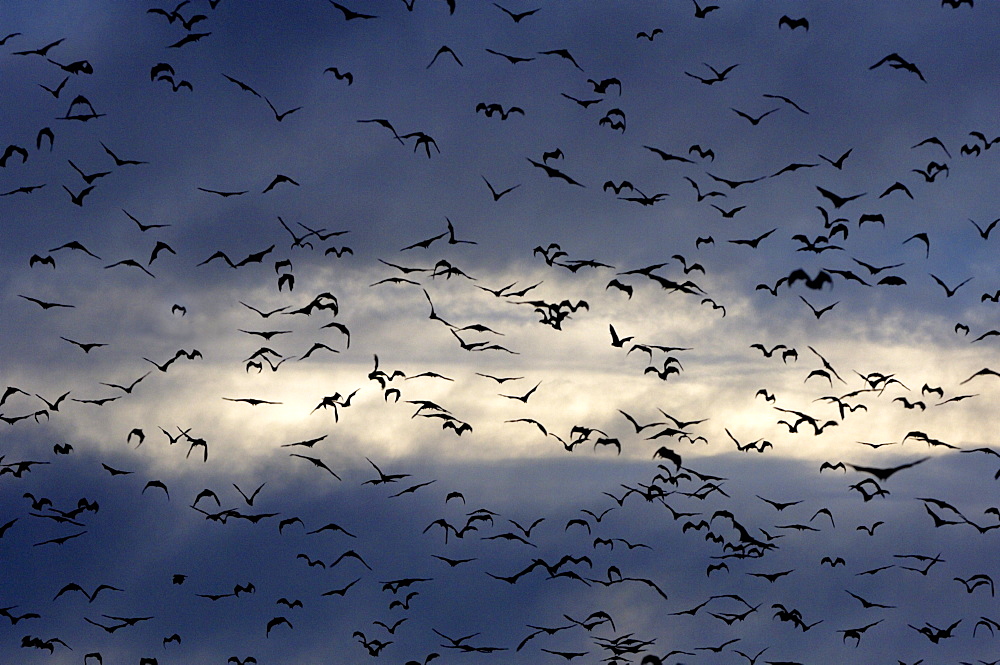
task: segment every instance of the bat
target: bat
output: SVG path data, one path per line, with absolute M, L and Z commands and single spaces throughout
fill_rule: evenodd
M 789 28 L 791 31 L 801 27 L 808 32 L 809 28 L 809 22 L 805 17 L 794 19 L 784 14 L 778 21 L 778 27 L 779 29 L 784 26 Z

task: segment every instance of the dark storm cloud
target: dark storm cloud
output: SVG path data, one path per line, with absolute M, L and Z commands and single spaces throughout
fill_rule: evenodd
M 621 3 L 508 2 L 416 0 L 349 4 L 194 1 L 168 7 L 97 2 L 7 3 L 0 49 L 7 95 L 0 144 L 13 146 L 0 173 L 2 327 L 0 433 L 0 623 L 11 622 L 0 649 L 9 662 L 139 662 L 317 662 L 365 660 L 468 662 L 639 662 L 650 653 L 678 663 L 757 662 L 943 661 L 990 659 L 994 637 L 995 456 L 996 346 L 995 264 L 996 170 L 996 7 L 894 2 L 871 5 L 722 3 L 699 19 L 691 0 Z M 58 41 L 43 56 L 14 54 Z M 916 462 L 885 479 L 879 471 Z

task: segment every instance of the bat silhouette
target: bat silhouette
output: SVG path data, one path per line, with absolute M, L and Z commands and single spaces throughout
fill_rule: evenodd
M 576 103 L 584 108 L 586 108 L 594 104 L 600 103 L 603 99 L 602 98 L 592 99 L 580 99 L 569 95 L 565 93 L 559 93 L 564 97 Z
M 37 55 L 46 56 L 49 50 L 65 41 L 65 38 L 61 38 L 40 48 L 31 50 L 20 51 L 11 53 L 14 55 Z M 4 38 L 4 42 L 11 37 L 19 35 L 21 33 L 14 33 Z
M 868 68 L 872 70 L 886 64 L 895 69 L 902 69 L 917 75 L 922 82 L 927 82 L 920 70 L 915 64 L 904 59 L 897 53 L 890 53 Z
M 35 298 L 19 294 L 17 296 L 36 304 L 45 310 L 56 308 L 72 308 L 76 306 L 72 305 L 43 301 Z
M 180 48 L 188 44 L 196 42 L 212 34 L 210 31 L 205 33 L 190 33 L 179 40 L 168 46 L 168 48 Z
M 809 28 L 809 23 L 807 19 L 803 17 L 804 18 L 793 19 L 787 15 L 783 15 L 778 22 L 779 29 L 784 26 L 792 30 L 802 27 L 808 32 Z
M 377 18 L 377 16 L 364 14 L 357 12 L 331 0 L 330 0 L 331 4 L 343 14 L 346 21 L 357 19 L 372 19 Z
M 584 185 L 578 182 L 566 174 L 559 170 L 549 166 L 547 164 L 538 162 L 528 158 L 528 161 L 534 166 L 543 170 L 551 178 L 561 179 L 570 184 L 575 186 L 584 187 Z
M 744 118 L 749 121 L 752 126 L 756 126 L 766 117 L 771 114 L 780 110 L 778 107 L 765 112 L 763 114 L 756 116 L 752 116 L 740 110 L 733 108 L 730 109 L 739 116 Z
M 747 239 L 727 240 L 730 244 L 745 245 L 750 247 L 755 250 L 761 242 L 775 232 L 778 228 L 776 227 L 752 239 Z
M 706 63 L 702 63 L 713 72 L 715 78 L 709 78 L 701 77 L 686 71 L 684 73 L 690 77 L 697 79 L 700 82 L 706 85 L 712 85 L 725 80 L 729 73 L 739 65 L 735 64 L 725 68 L 720 71 L 711 66 Z
M 507 60 L 510 64 L 515 65 L 522 62 L 529 62 L 535 59 L 532 57 L 523 57 L 506 54 L 486 47 L 486 52 L 499 56 Z
M 995 219 L 987 225 L 985 229 L 983 228 L 976 222 L 970 218 L 968 222 L 972 223 L 977 230 L 980 236 L 984 240 L 988 240 L 990 235 L 990 234 L 1000 221 L 1000 218 Z
M 342 72 L 336 67 L 327 67 L 323 73 L 332 72 L 338 80 L 347 80 L 348 85 L 353 85 L 354 77 L 352 73 L 347 71 Z
M 53 601 L 60 597 L 63 594 L 70 591 L 78 591 L 84 595 L 88 600 L 91 604 L 96 598 L 99 593 L 103 590 L 118 591 L 122 591 L 122 589 L 106 584 L 98 585 L 93 591 L 89 593 L 82 587 L 79 584 L 71 582 L 60 589 L 58 593 L 54 596 Z
M 716 5 L 707 5 L 703 7 L 698 4 L 697 0 L 692 0 L 695 8 L 695 17 L 701 19 L 706 18 L 707 14 L 720 8 Z
M 491 3 L 510 17 L 514 23 L 519 23 L 521 20 L 538 12 L 540 8 L 517 13 L 515 13 L 495 2 Z
M 494 201 L 498 201 L 505 195 L 509 193 L 515 189 L 521 185 L 517 184 L 511 187 L 505 189 L 498 192 L 493 186 L 485 177 L 486 176 L 481 176 L 483 180 L 487 185 L 492 196 Z
M 264 100 L 267 104 L 271 111 L 274 115 L 274 119 L 281 123 L 284 119 L 297 111 L 303 110 L 301 106 L 297 106 L 286 111 L 278 112 L 278 109 L 274 108 L 274 104 L 271 103 L 271 100 L 264 96 Z M 293 182 L 294 186 L 299 184 L 297 182 Z M 267 192 L 266 188 L 264 191 Z M 274 184 L 272 182 L 272 187 Z
M 265 637 L 269 637 L 271 630 L 276 627 L 283 624 L 286 625 L 292 630 L 293 626 L 287 618 L 283 617 L 275 617 L 268 621 L 266 628 L 266 632 Z
M 33 254 L 29 260 L 29 267 L 34 267 L 35 264 L 50 265 L 54 270 L 56 266 L 54 258 L 49 255 L 43 257 L 37 254 Z

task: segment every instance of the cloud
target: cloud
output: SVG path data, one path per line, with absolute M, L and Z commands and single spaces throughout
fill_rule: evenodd
M 987 56 L 991 7 L 804 7 L 810 31 L 782 28 L 768 7 L 723 5 L 699 19 L 690 4 L 543 6 L 517 23 L 491 3 L 372 3 L 377 19 L 348 19 L 334 6 L 196 2 L 156 13 L 90 2 L 77 7 L 10 5 L 8 53 L 50 43 L 56 64 L 87 58 L 94 75 L 70 75 L 44 57 L 11 55 L 5 73 L 14 108 L 2 144 L 20 146 L 0 169 L 2 346 L 0 387 L 14 387 L 0 409 L 0 524 L 9 635 L 0 644 L 5 659 L 71 663 L 96 650 L 105 660 L 320 662 L 365 658 L 530 661 L 588 652 L 580 659 L 637 661 L 650 652 L 670 663 L 761 657 L 771 662 L 987 658 L 996 626 L 990 589 L 961 581 L 993 573 L 995 377 L 973 373 L 998 366 L 992 305 L 978 296 L 994 289 L 991 244 L 964 219 L 986 225 L 996 207 L 989 148 L 996 109 L 982 93 L 995 73 Z M 60 118 L 78 94 L 105 116 L 81 122 Z M 167 63 L 191 89 L 147 79 L 156 63 Z M 910 70 L 872 64 L 893 51 L 917 65 L 926 82 Z M 205 39 L 171 49 L 196 14 Z M 65 640 L 50 653 L 20 644 L 21 635 Z M 479 102 L 524 108 L 506 119 L 476 112 Z M 819 289 L 787 279 L 797 270 L 833 278 Z M 691 77 L 733 65 L 724 80 L 706 86 Z M 90 601 L 66 584 L 112 585 Z M 462 59 L 426 65 L 443 43 Z M 531 161 L 557 169 L 584 186 L 548 176 Z M 330 65 L 353 73 L 351 83 L 323 72 Z M 35 138 L 43 126 L 54 131 L 52 150 Z M 44 309 L 20 295 L 74 306 Z M 75 240 L 101 258 L 62 247 Z M 296 181 L 264 191 L 278 174 Z M 70 196 L 93 184 L 81 207 Z M 516 64 L 486 49 L 529 59 Z M 655 41 L 633 35 L 661 27 Z M 906 284 L 876 284 L 890 274 Z

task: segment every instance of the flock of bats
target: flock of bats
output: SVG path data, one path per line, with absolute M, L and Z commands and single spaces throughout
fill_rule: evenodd
M 430 236 L 400 228 L 398 251 L 378 249 L 370 294 L 406 300 L 422 313 L 406 332 L 442 344 L 461 374 L 408 362 L 392 349 L 372 349 L 350 316 L 356 305 L 336 286 L 304 294 L 320 269 L 368 261 L 372 252 L 352 242 L 361 229 L 304 220 L 291 210 L 275 217 L 267 234 L 240 237 L 214 252 L 178 233 L 181 223 L 111 201 L 121 211 L 85 240 L 65 227 L 18 258 L 31 277 L 5 290 L 5 318 L 28 322 L 77 366 L 116 354 L 115 340 L 84 336 L 85 308 L 61 275 L 83 275 L 94 283 L 126 270 L 139 288 L 185 272 L 207 285 L 247 274 L 225 315 L 242 320 L 223 344 L 198 336 L 194 321 L 214 317 L 185 300 L 143 302 L 166 327 L 185 329 L 181 348 L 118 359 L 124 373 L 88 383 L 35 366 L 45 380 L 0 378 L 0 550 L 6 567 L 0 598 L 0 649 L 6 662 L 165 665 L 171 663 L 452 662 L 797 664 L 823 662 L 952 663 L 993 665 L 999 629 L 991 551 L 1000 532 L 1000 450 L 926 431 L 920 418 L 991 401 L 1000 372 L 981 361 L 951 385 L 856 365 L 813 344 L 769 339 L 726 351 L 793 378 L 805 402 L 766 385 L 745 397 L 771 420 L 766 426 L 721 422 L 713 413 L 679 414 L 670 401 L 704 365 L 696 345 L 644 337 L 601 311 L 600 302 L 626 308 L 650 300 L 725 327 L 739 316 L 713 283 L 722 247 L 753 256 L 790 250 L 745 296 L 758 303 L 790 302 L 812 331 L 839 315 L 833 294 L 907 293 L 918 281 L 985 313 L 946 332 L 982 358 L 995 358 L 997 274 L 989 268 L 956 280 L 924 267 L 939 251 L 935 229 L 900 229 L 883 204 L 907 199 L 917 207 L 961 172 L 996 178 L 996 127 L 914 138 L 896 172 L 880 172 L 868 191 L 841 190 L 829 181 L 851 169 L 860 147 L 821 148 L 770 172 L 729 176 L 724 145 L 632 138 L 628 75 L 598 74 L 569 49 L 541 42 L 532 52 L 509 53 L 492 43 L 475 53 L 442 46 L 419 61 L 422 71 L 451 67 L 458 78 L 497 58 L 526 78 L 532 66 L 564 66 L 565 84 L 545 101 L 579 113 L 594 133 L 620 138 L 621 151 L 664 170 L 671 185 L 650 185 L 613 167 L 593 181 L 567 146 L 541 145 L 511 168 L 475 173 L 468 195 L 499 211 L 519 197 L 600 195 L 643 211 L 684 196 L 711 218 L 654 264 L 628 267 L 570 254 L 574 239 L 533 238 L 519 257 L 484 245 L 475 225 L 445 218 Z M 108 130 L 127 109 L 87 85 L 109 62 L 77 50 L 74 37 L 12 32 L 0 40 L 4 66 L 44 73 L 33 92 L 52 114 L 28 136 L 0 132 L 0 203 L 25 198 L 69 216 L 102 204 L 104 182 L 129 179 L 141 188 L 158 155 L 134 153 Z M 425 460 L 336 449 L 343 432 L 366 428 L 357 416 L 402 418 L 423 437 L 475 443 L 488 424 L 446 401 L 463 391 L 510 410 L 501 431 L 561 456 L 586 457 L 583 504 L 541 513 L 527 488 L 506 509 L 485 504 L 479 483 L 451 470 L 432 477 Z M 301 367 L 367 366 L 358 380 L 295 405 L 315 435 L 304 439 L 275 430 L 268 464 L 249 474 L 227 473 L 221 426 L 138 420 L 130 404 L 173 398 L 160 387 L 171 376 L 216 372 L 222 348 L 238 348 L 242 359 L 225 369 L 239 391 L 215 396 L 217 409 L 251 424 L 269 409 L 294 405 L 267 392 Z M 172 7 L 147 6 L 142 17 L 163 41 L 163 51 L 130 86 L 150 86 L 165 96 L 217 94 L 293 134 L 311 111 L 306 103 L 279 106 L 231 63 L 194 63 L 232 14 L 256 10 L 235 0 L 185 0 Z M 568 425 L 560 414 L 532 409 L 560 378 L 551 369 L 520 364 L 524 338 L 502 329 L 513 320 L 555 345 L 568 330 L 595 321 L 633 380 L 664 390 L 662 403 L 625 403 L 605 394 L 609 409 Z M 754 489 L 722 469 L 757 468 L 778 450 L 829 442 L 849 425 L 883 411 L 912 413 L 912 425 L 889 440 L 841 441 L 844 456 L 821 461 L 806 479 L 816 494 L 792 495 L 779 479 Z M 386 109 L 386 117 L 352 117 L 355 136 L 419 169 L 458 150 L 435 130 L 397 129 L 403 111 Z M 422 0 L 344 5 L 328 0 L 329 20 L 345 31 L 428 13 L 444 25 L 475 3 Z M 231 189 L 206 181 L 192 187 L 211 204 L 310 196 L 307 180 L 291 171 Z M 809 198 L 810 231 L 757 220 L 748 194 L 778 181 Z M 718 106 L 749 135 L 785 117 L 820 115 L 795 96 L 762 89 L 754 107 Z M 936 85 L 933 68 L 883 50 L 857 76 L 881 85 Z M 454 111 L 513 135 L 538 112 L 528 102 L 486 99 Z M 569 7 L 479 2 L 505 30 L 528 30 Z M 723 89 L 750 68 L 743 63 L 680 66 L 677 80 L 697 91 Z M 471 263 L 475 253 L 533 265 L 548 278 L 491 285 Z M 351 101 L 367 83 L 359 68 L 339 62 L 315 72 L 315 80 Z M 119 453 L 72 434 L 73 416 L 97 411 L 130 426 L 101 433 Z M 817 39 L 818 22 L 763 7 L 776 39 Z M 669 39 L 665 26 L 609 25 L 647 51 Z M 685 29 L 709 27 L 732 7 L 692 2 Z M 977 503 L 967 502 L 933 477 L 959 468 L 961 485 L 983 486 Z M 960 224 L 968 242 L 991 243 L 999 219 Z M 176 457 L 177 473 L 155 475 L 148 455 Z M 278 476 L 311 486 L 322 500 L 297 498 Z M 453 299 L 456 291 L 491 315 L 477 322 Z M 972 0 L 943 0 L 938 12 L 979 12 Z M 151 559 L 125 567 L 132 538 Z M 38 181 L 29 165 L 45 160 L 53 179 Z M 910 497 L 917 477 L 929 488 Z M 152 545 L 180 554 L 152 555 Z M 985 290 L 972 300 L 973 280 Z

